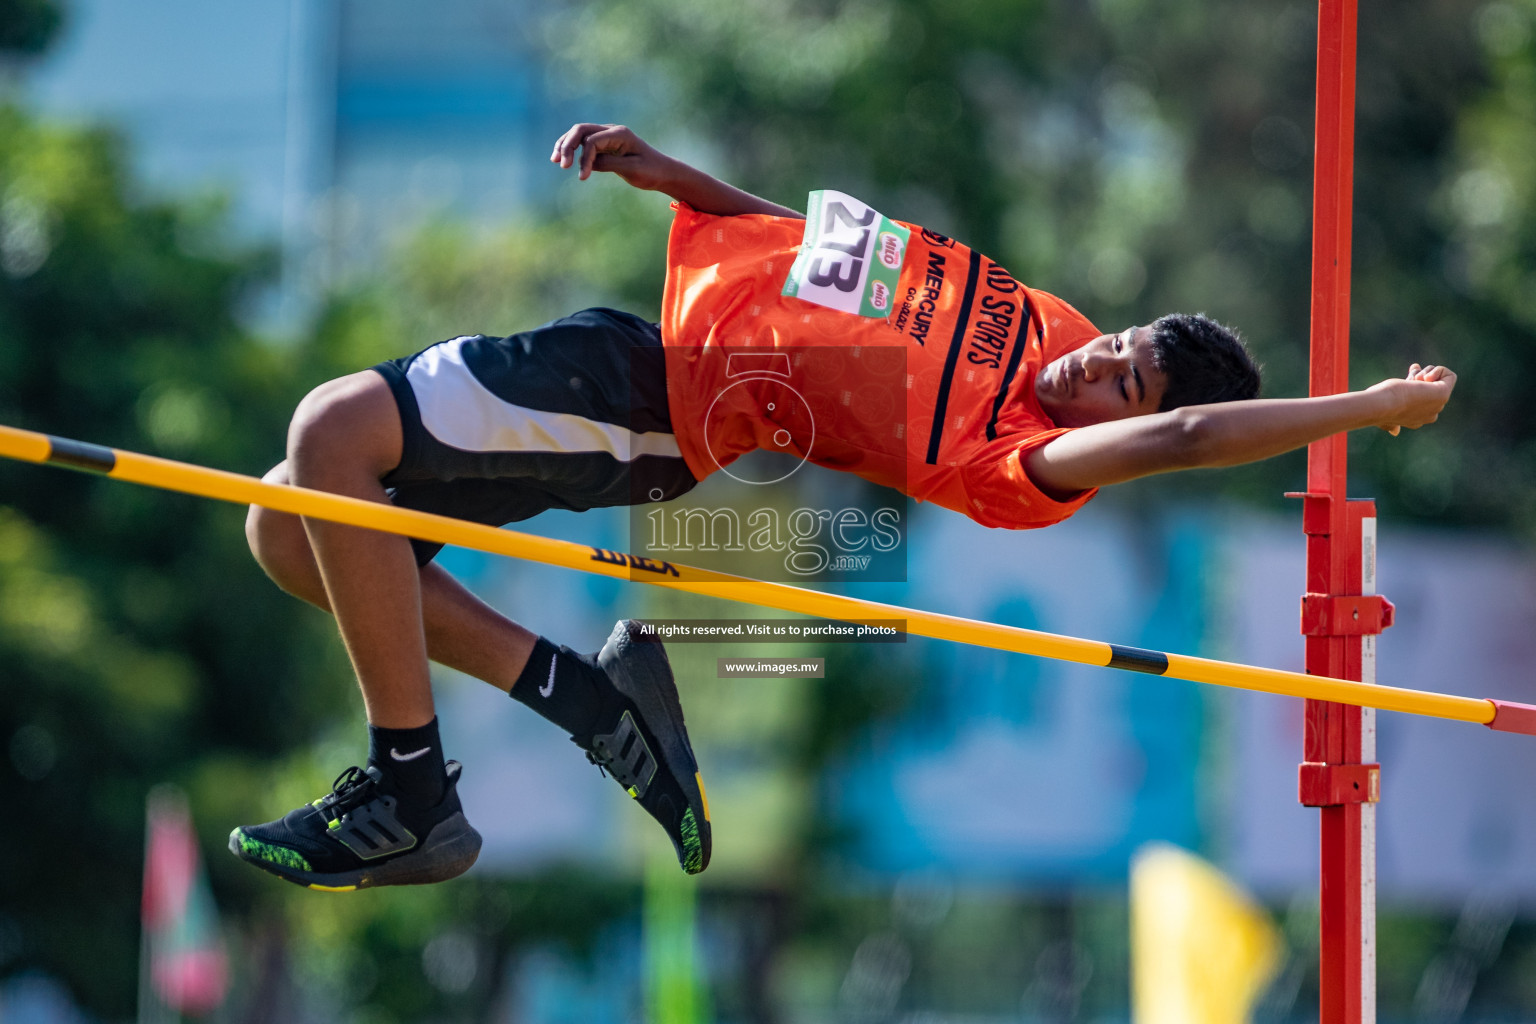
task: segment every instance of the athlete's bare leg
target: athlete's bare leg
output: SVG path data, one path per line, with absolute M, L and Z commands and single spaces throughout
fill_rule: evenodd
M 523 669 L 536 636 L 491 608 L 434 562 L 420 568 L 421 605 L 427 652 L 432 660 L 509 692 Z M 253 554 L 266 573 L 285 591 L 327 611 L 331 610 L 319 569 L 300 517 L 253 505 L 247 520 L 247 534 Z M 286 462 L 276 467 L 263 478 L 270 483 L 290 484 Z
M 423 584 L 409 541 L 402 537 L 316 519 L 301 520 L 317 569 L 326 605 L 334 614 L 362 690 L 369 723 L 386 728 L 405 729 L 426 725 L 434 716 L 423 614 Z M 289 431 L 287 469 L 291 481 L 299 485 L 378 502 L 389 500 L 380 479 L 399 463 L 402 449 L 402 431 L 395 401 L 385 380 L 374 371 L 364 371 L 322 385 L 305 398 L 296 411 Z M 466 644 L 449 642 L 449 649 L 461 653 Z

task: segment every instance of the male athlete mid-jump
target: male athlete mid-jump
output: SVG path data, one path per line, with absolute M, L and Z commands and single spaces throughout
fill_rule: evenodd
M 563 168 L 607 172 L 676 200 L 660 325 L 613 309 L 590 309 L 511 337 L 462 336 L 319 386 L 298 405 L 288 434 L 287 457 L 266 479 L 499 525 L 544 512 L 671 500 L 747 450 L 798 445 L 781 408 L 737 387 L 721 409 L 728 353 L 830 346 L 895 353 L 904 369 L 905 415 L 878 432 L 860 415 L 818 417 L 806 458 L 963 513 L 990 527 L 1023 529 L 1059 523 L 1108 485 L 1169 471 L 1253 463 L 1348 429 L 1417 427 L 1435 420 L 1456 383 L 1448 368 L 1422 365 L 1362 391 L 1317 398 L 1259 399 L 1259 371 L 1234 333 L 1203 315 L 1173 314 L 1104 334 L 1064 300 L 1019 283 L 993 262 L 947 237 L 896 221 L 877 251 L 833 238 L 828 261 L 796 261 L 844 223 L 872 225 L 874 212 L 847 203 L 810 225 L 799 212 L 749 195 L 659 152 L 621 125 L 577 124 L 556 142 L 550 159 Z M 664 827 L 688 873 L 705 869 L 712 849 L 707 802 L 664 650 L 619 624 L 598 654 L 584 655 L 535 635 L 486 606 L 433 561 L 436 545 L 253 507 L 246 527 L 255 557 L 281 588 L 334 613 L 365 700 L 369 740 L 366 766 L 342 773 L 331 793 L 272 822 L 234 829 L 229 842 L 236 855 L 291 882 L 327 890 L 442 881 L 468 869 L 481 845 L 455 794 L 460 766 L 443 758 L 428 673 L 429 658 L 492 684 L 561 727 Z M 865 258 L 885 260 L 891 281 L 869 284 L 865 306 L 836 306 L 857 283 L 851 269 Z

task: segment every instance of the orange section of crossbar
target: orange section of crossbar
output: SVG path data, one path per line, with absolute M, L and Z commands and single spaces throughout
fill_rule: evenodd
M 1484 724 L 1493 722 L 1498 708 L 1489 700 L 1398 688 L 1139 649 L 881 603 L 669 563 L 294 486 L 272 484 L 240 474 L 0 426 L 0 456 L 36 463 L 52 463 L 104 473 L 112 478 L 244 505 L 258 505 L 286 512 L 749 604 L 823 618 L 854 622 L 902 620 L 906 633 L 1072 662 L 1137 671 L 1216 685 L 1352 704 L 1426 716 Z

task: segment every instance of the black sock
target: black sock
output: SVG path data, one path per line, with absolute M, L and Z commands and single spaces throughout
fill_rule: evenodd
M 411 729 L 390 729 L 369 725 L 369 749 L 368 762 L 383 771 L 387 784 L 386 792 L 393 790 L 402 801 L 418 807 L 436 805 L 441 799 L 445 788 L 446 773 L 436 717 L 429 724 Z
M 605 674 L 597 668 L 595 656 L 578 654 L 565 646 L 557 647 L 540 636 L 537 640 L 526 665 L 509 695 L 580 740 L 589 737 L 615 703 L 622 699 Z

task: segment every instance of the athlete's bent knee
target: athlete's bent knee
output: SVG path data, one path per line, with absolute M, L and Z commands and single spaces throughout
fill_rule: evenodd
M 297 517 L 252 505 L 246 520 L 246 534 L 249 547 L 257 563 L 267 575 L 285 591 L 293 593 L 302 586 L 306 559 L 310 558 L 302 523 Z
M 286 515 L 259 505 L 250 505 L 245 524 L 245 533 L 249 548 L 259 564 L 270 575 L 274 575 L 274 568 L 280 569 L 284 563 L 286 551 L 283 518 L 291 519 L 302 533 L 302 522 L 296 517 Z M 285 486 L 289 481 L 285 463 L 281 463 L 262 477 L 263 482 Z
M 245 530 L 249 547 L 258 565 L 285 592 L 324 607 L 326 601 L 323 587 L 302 520 L 296 515 L 253 505 L 247 515 Z M 282 485 L 289 483 L 286 463 L 281 463 L 263 477 L 264 482 Z

